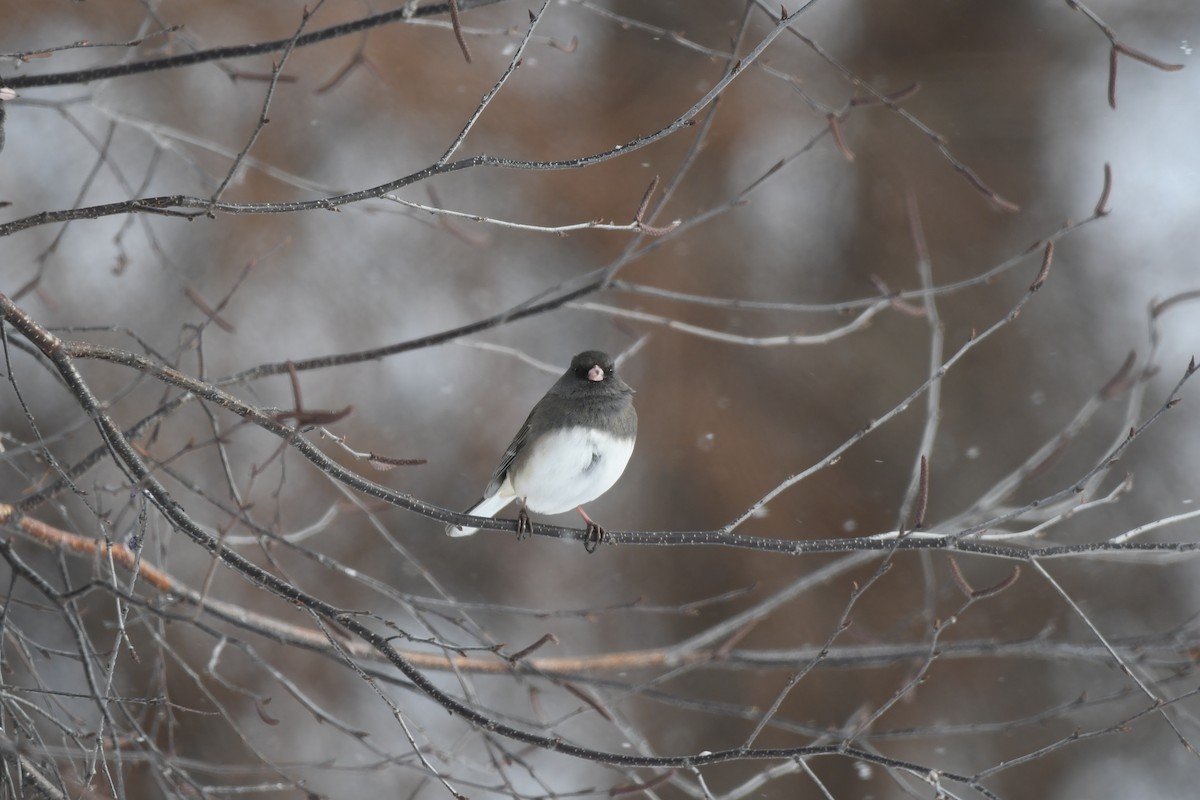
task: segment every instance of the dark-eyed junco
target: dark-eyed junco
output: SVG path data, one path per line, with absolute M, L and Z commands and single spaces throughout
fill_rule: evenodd
M 633 451 L 637 427 L 637 415 L 632 403 L 633 390 L 615 372 L 612 358 L 601 351 L 586 351 L 575 356 L 569 368 L 536 404 L 504 454 L 480 500 L 465 513 L 478 516 L 492 517 L 515 499 L 522 503 L 517 522 L 518 539 L 529 533 L 528 510 L 549 515 L 576 509 L 587 524 L 588 537 L 585 543 L 590 553 L 603 538 L 603 529 L 589 518 L 581 506 L 606 492 L 621 475 Z M 452 536 L 467 536 L 479 529 L 448 524 L 447 533 Z

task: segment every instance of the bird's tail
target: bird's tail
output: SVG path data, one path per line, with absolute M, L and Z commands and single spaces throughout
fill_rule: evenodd
M 482 499 L 464 513 L 476 516 L 492 517 L 510 503 L 515 498 L 499 491 L 490 497 Z M 479 528 L 469 527 L 463 527 L 453 524 L 448 524 L 445 531 L 449 536 L 456 537 L 468 536 L 477 532 Z

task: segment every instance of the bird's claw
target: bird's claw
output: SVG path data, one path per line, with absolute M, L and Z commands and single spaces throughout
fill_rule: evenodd
M 588 523 L 584 541 L 585 551 L 590 554 L 595 552 L 598 547 L 603 541 L 605 537 L 605 532 L 603 528 L 597 524 L 589 521 Z
M 526 509 L 522 507 L 519 512 L 516 522 L 516 536 L 518 541 L 528 538 L 532 531 L 530 518 Z

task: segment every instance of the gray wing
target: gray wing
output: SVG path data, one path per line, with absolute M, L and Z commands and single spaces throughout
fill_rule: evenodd
M 534 415 L 539 408 L 535 406 L 519 430 L 503 455 L 483 493 L 483 499 L 491 498 L 498 490 L 504 481 L 507 473 L 513 464 L 516 458 L 528 439 Z

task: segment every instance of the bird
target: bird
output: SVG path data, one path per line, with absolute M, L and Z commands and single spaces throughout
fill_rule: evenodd
M 612 357 L 602 351 L 590 350 L 576 354 L 567 370 L 535 405 L 503 455 L 479 501 L 463 513 L 490 518 L 516 499 L 522 502 L 515 529 L 519 540 L 530 534 L 529 511 L 552 516 L 575 508 L 587 525 L 585 548 L 592 553 L 605 536 L 604 529 L 590 518 L 582 507 L 611 488 L 622 474 L 632 454 L 637 432 L 637 414 L 632 401 L 634 390 L 617 375 Z M 479 529 L 450 523 L 445 530 L 451 536 L 468 536 Z

